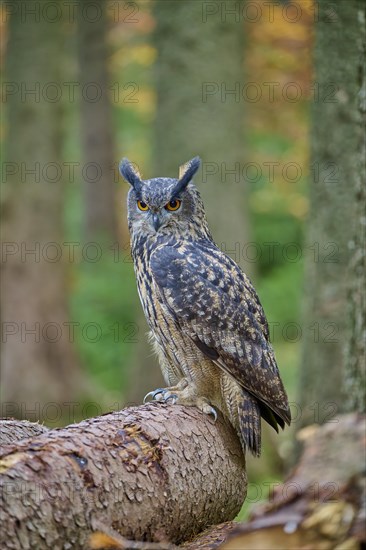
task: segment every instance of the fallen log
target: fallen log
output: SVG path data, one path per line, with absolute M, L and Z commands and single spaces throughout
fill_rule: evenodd
M 244 460 L 239 441 L 231 425 L 220 414 L 217 422 L 194 408 L 153 403 L 140 407 L 134 407 L 81 422 L 62 429 L 54 429 L 29 440 L 24 440 L 5 448 L 0 454 L 1 519 L 0 549 L 10 549 L 86 548 L 92 531 L 100 531 L 100 525 L 109 526 L 124 538 L 140 541 L 171 542 L 177 544 L 194 536 L 208 526 L 234 519 L 245 499 L 247 483 Z

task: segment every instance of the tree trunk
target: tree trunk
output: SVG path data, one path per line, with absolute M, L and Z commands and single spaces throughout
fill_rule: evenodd
M 5 152 L 2 203 L 2 223 L 3 251 L 1 296 L 2 336 L 2 416 L 26 417 L 32 414 L 41 421 L 44 403 L 65 400 L 69 401 L 85 392 L 85 384 L 73 348 L 66 301 L 67 293 L 66 255 L 63 246 L 63 205 L 64 191 L 61 156 L 62 132 L 62 98 L 56 96 L 62 85 L 61 67 L 64 42 L 62 20 L 50 24 L 45 17 L 28 16 L 26 22 L 22 21 L 24 3 L 13 0 L 14 12 L 10 19 L 9 36 L 6 60 L 6 70 L 9 92 L 4 98 L 6 105 L 8 145 Z
M 91 532 L 103 526 L 113 528 L 128 539 L 178 542 L 190 538 L 209 525 L 233 519 L 240 509 L 246 494 L 246 482 L 245 461 L 237 437 L 229 423 L 221 415 L 216 423 L 196 409 L 154 403 L 138 408 L 131 408 L 46 433 L 27 441 L 21 441 L 0 453 L 1 513 L 2 520 L 1 549 L 36 548 L 65 548 L 68 543 L 73 549 L 84 548 Z
M 244 102 L 240 92 L 244 79 L 243 55 L 244 51 L 244 26 L 229 15 L 224 22 L 219 12 L 211 15 L 205 11 L 210 7 L 198 2 L 179 2 L 162 0 L 155 3 L 156 28 L 154 38 L 157 49 L 156 75 L 157 107 L 155 126 L 155 159 L 154 176 L 178 177 L 178 166 L 197 155 L 202 157 L 202 168 L 195 178 L 203 197 L 210 226 L 217 243 L 247 270 L 251 265 L 244 265 L 241 248 L 249 239 L 247 193 L 244 178 L 240 176 L 245 161 L 244 138 Z M 233 3 L 224 2 L 229 8 Z
M 107 34 L 109 25 L 107 15 L 108 3 L 104 0 L 97 0 L 92 3 L 88 0 L 79 0 L 78 13 L 79 70 L 80 84 L 83 91 L 80 102 L 81 122 L 81 137 L 83 156 L 84 175 L 83 182 L 84 204 L 84 238 L 88 243 L 100 239 L 108 244 L 118 241 L 117 217 L 116 212 L 116 197 L 113 167 L 114 159 L 114 146 L 113 125 L 109 93 L 108 54 Z M 95 10 L 95 22 L 90 11 Z
M 365 96 L 361 94 L 362 105 L 360 105 L 360 88 L 364 80 L 363 60 L 365 31 L 364 2 L 360 0 L 344 0 L 330 5 L 327 0 L 318 2 L 319 20 L 316 25 L 315 62 L 315 89 L 320 91 L 314 99 L 312 115 L 313 122 L 311 160 L 313 179 L 311 183 L 311 201 L 307 239 L 306 284 L 300 394 L 301 418 L 297 426 L 330 420 L 337 414 L 349 408 L 347 393 L 358 387 L 352 404 L 364 410 L 362 375 L 360 366 L 364 347 L 365 307 L 361 300 L 360 291 L 365 275 L 362 269 L 364 258 L 361 248 L 364 244 L 364 209 L 358 203 L 361 197 L 362 177 L 364 173 L 364 135 L 363 124 L 365 108 Z M 352 296 L 352 320 L 347 313 L 349 291 Z M 349 366 L 347 372 L 347 385 L 344 384 L 346 362 Z
M 361 117 L 360 124 L 362 128 L 356 130 L 358 166 L 355 167 L 359 173 L 354 174 L 356 210 L 353 222 L 353 236 L 349 243 L 350 251 L 348 301 L 349 306 L 348 329 L 345 353 L 345 389 L 346 397 L 345 410 L 352 411 L 366 412 L 366 372 L 365 368 L 366 348 L 366 306 L 365 299 L 366 277 L 366 162 L 366 70 L 365 66 L 366 52 L 366 28 L 365 15 L 362 11 L 362 3 L 359 3 L 359 56 L 358 79 L 360 87 L 360 91 L 358 95 L 359 109 Z

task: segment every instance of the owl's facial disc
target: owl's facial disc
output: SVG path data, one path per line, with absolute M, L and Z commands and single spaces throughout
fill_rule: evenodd
M 184 176 L 179 179 L 175 178 L 156 178 L 149 180 L 140 180 L 141 184 L 138 190 L 131 186 L 128 197 L 128 220 L 129 228 L 132 238 L 141 237 L 170 236 L 174 235 L 178 238 L 210 237 L 205 216 L 202 200 L 198 191 L 192 181 L 185 181 Z
M 154 206 L 149 207 L 147 203 L 141 200 L 137 200 L 136 204 L 138 209 L 145 214 L 146 220 L 157 232 L 162 225 L 169 225 L 170 217 L 170 213 L 177 212 L 180 208 L 182 204 L 182 200 L 173 198 L 161 208 Z
M 154 233 L 165 227 L 170 227 L 176 223 L 184 202 L 183 198 L 175 196 L 174 191 L 178 180 L 171 178 L 154 178 L 156 179 L 142 181 L 141 192 L 138 194 L 132 191 L 134 199 L 134 208 L 135 214 L 132 218 L 136 229 L 143 230 Z

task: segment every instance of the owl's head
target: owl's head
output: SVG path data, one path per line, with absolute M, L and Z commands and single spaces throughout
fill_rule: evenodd
M 144 235 L 148 236 L 161 235 L 189 236 L 193 238 L 199 238 L 210 237 L 203 206 L 202 200 L 198 191 L 192 182 L 192 178 L 199 168 L 200 164 L 200 157 L 195 157 L 180 168 L 179 178 L 155 178 L 147 180 L 142 180 L 138 171 L 128 159 L 124 158 L 120 164 L 120 173 L 131 186 L 128 195 L 128 223 L 131 236 Z

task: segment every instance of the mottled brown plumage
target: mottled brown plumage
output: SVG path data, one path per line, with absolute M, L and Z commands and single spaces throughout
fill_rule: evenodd
M 183 168 L 179 179 L 159 178 L 143 181 L 126 158 L 121 162 L 121 173 L 131 185 L 128 197 L 128 217 L 132 251 L 139 294 L 165 380 L 169 387 L 149 392 L 153 399 L 176 402 L 199 407 L 202 411 L 216 416 L 215 406 L 228 416 L 238 433 L 244 450 L 249 448 L 256 455 L 260 455 L 261 427 L 261 416 L 276 429 L 290 423 L 290 409 L 269 338 L 268 324 L 262 307 L 252 284 L 236 263 L 216 246 L 209 231 L 201 197 L 191 180 L 200 163 L 196 157 Z

